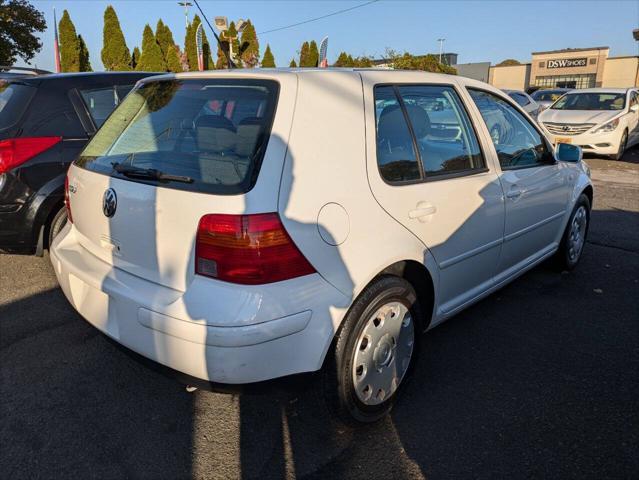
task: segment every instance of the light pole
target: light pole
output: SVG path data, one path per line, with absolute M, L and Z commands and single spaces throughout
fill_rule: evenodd
M 193 5 L 191 2 L 187 1 L 179 1 L 178 4 L 179 5 L 184 7 L 185 13 L 185 25 L 188 30 L 188 23 L 189 25 L 188 18 L 188 7 L 192 6 Z
M 228 31 L 229 25 L 227 17 L 219 16 L 214 18 L 214 22 L 217 29 L 221 32 L 221 36 L 227 40 L 229 45 L 229 68 L 231 68 L 230 62 L 233 57 L 233 42 L 238 36 L 232 37 L 228 36 Z M 236 30 L 238 34 L 242 32 L 246 26 L 247 23 L 242 19 L 239 19 L 236 26 Z
M 446 39 L 444 38 L 440 38 L 436 40 L 438 41 L 440 46 L 439 57 L 439 63 L 442 63 L 443 45 L 443 44 Z

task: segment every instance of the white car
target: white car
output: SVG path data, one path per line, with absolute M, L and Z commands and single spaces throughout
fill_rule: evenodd
M 563 144 L 557 153 L 533 121 L 501 91 L 471 79 L 419 72 L 331 69 L 275 70 L 261 69 L 168 75 L 142 80 L 110 117 L 68 171 L 66 195 L 69 221 L 52 246 L 51 261 L 65 296 L 87 321 L 125 346 L 153 360 L 194 377 L 224 384 L 242 384 L 323 369 L 325 390 L 341 416 L 365 422 L 376 420 L 389 411 L 415 358 L 421 334 L 498 289 L 553 254 L 564 269 L 576 266 L 584 246 L 594 191 L 578 147 Z M 503 127 L 494 142 L 489 132 L 496 121 Z
M 639 91 L 633 88 L 627 89 L 612 89 L 597 88 L 571 91 L 563 96 L 539 115 L 538 120 L 546 130 L 554 143 L 568 143 L 579 145 L 584 152 L 610 156 L 617 160 L 621 159 L 626 149 L 639 143 Z
M 517 90 L 502 90 L 506 93 L 532 117 L 536 119 L 538 115 L 542 109 L 540 105 L 529 95 L 526 92 Z

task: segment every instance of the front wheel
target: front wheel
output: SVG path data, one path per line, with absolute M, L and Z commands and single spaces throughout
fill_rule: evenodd
M 613 154 L 613 159 L 617 160 L 621 160 L 622 159 L 624 154 L 627 147 L 628 136 L 628 132 L 626 131 L 625 130 L 620 141 L 618 152 L 614 155 Z
M 67 214 L 66 209 L 64 207 L 57 211 L 51 222 L 49 229 L 48 247 L 50 248 L 52 244 L 54 239 L 60 232 L 63 229 L 67 222 Z
M 405 383 L 417 355 L 418 336 L 421 331 L 421 310 L 414 290 L 410 283 L 398 277 L 384 276 L 370 284 L 354 303 L 346 316 L 327 360 L 323 381 L 325 393 L 331 405 L 346 423 L 359 422 L 369 423 L 380 419 L 390 411 L 398 394 Z
M 588 197 L 582 193 L 576 203 L 566 228 L 558 251 L 556 255 L 556 263 L 559 268 L 565 270 L 570 270 L 574 268 L 580 260 L 585 244 L 589 226 L 591 205 Z

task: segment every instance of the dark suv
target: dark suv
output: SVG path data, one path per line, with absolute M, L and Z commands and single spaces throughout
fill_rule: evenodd
M 41 254 L 67 221 L 64 203 L 64 182 L 67 168 L 112 111 L 140 79 L 154 74 L 139 72 L 57 74 L 0 80 L 0 252 Z

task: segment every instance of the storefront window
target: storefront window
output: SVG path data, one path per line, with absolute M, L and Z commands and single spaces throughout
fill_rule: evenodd
M 535 85 L 539 87 L 550 88 L 569 88 L 578 89 L 595 87 L 596 78 L 596 74 L 574 74 L 572 75 L 564 75 L 544 76 L 536 77 L 535 81 Z

